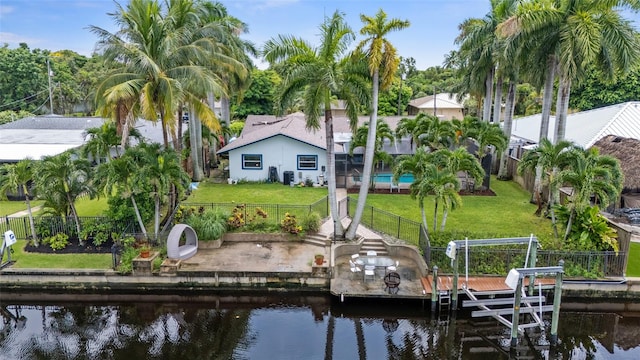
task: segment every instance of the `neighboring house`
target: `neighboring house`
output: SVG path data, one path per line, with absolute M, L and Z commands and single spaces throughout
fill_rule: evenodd
M 27 158 L 38 160 L 46 156 L 51 156 L 59 154 L 71 149 L 79 148 L 89 140 L 85 130 L 102 126 L 105 120 L 98 117 L 74 117 L 52 116 L 40 116 L 36 117 L 29 117 L 14 121 L 0 126 L 0 163 L 14 163 Z M 138 130 L 147 142 L 163 143 L 162 127 L 140 118 L 136 124 Z
M 434 96 L 432 95 L 414 99 L 409 102 L 407 110 L 409 115 L 415 115 L 422 113 L 434 115 L 443 120 L 450 120 L 454 118 L 463 119 L 464 115 L 463 110 L 464 109 L 463 105 L 456 100 L 456 94 L 440 93 Z
M 320 121 L 321 127 L 316 132 L 307 130 L 304 114 L 300 113 L 294 113 L 281 118 L 269 115 L 251 115 L 247 117 L 244 128 L 240 136 L 219 150 L 217 154 L 228 154 L 229 160 L 229 178 L 235 180 L 262 181 L 266 180 L 279 181 L 289 180 L 297 183 L 309 178 L 315 183 L 322 179 L 326 174 L 326 144 L 324 122 Z M 340 144 L 336 144 L 336 152 L 343 152 L 343 148 Z
M 640 102 L 628 102 L 567 115 L 566 124 L 565 139 L 571 141 L 584 148 L 588 148 L 595 144 L 598 140 L 608 135 L 613 135 L 635 139 L 640 139 Z M 514 119 L 512 127 L 512 140 L 537 144 L 540 138 L 541 113 L 530 116 Z M 555 116 L 550 116 L 548 137 L 553 143 L 555 136 L 555 128 L 556 120 Z

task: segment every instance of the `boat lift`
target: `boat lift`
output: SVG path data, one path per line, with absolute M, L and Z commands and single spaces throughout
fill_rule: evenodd
M 470 240 L 466 239 L 449 242 L 445 253 L 451 260 L 454 274 L 451 287 L 450 300 L 453 311 L 457 310 L 458 304 L 459 256 L 457 256 L 458 249 L 465 249 L 465 277 L 466 281 L 461 288 L 471 300 L 464 303 L 463 307 L 478 307 L 482 309 L 471 313 L 473 317 L 491 316 L 503 324 L 511 328 L 511 346 L 517 346 L 518 334 L 528 327 L 543 327 L 542 313 L 552 311 L 551 340 L 552 345 L 557 342 L 557 331 L 560 305 L 563 268 L 564 263 L 561 259 L 559 266 L 545 267 L 535 267 L 537 249 L 539 245 L 537 238 L 532 233 L 531 237 Z M 524 267 L 511 270 L 505 282 L 511 289 L 479 292 L 468 289 L 469 247 L 476 246 L 509 245 L 517 244 L 528 244 Z M 543 305 L 542 286 L 539 282 L 538 296 L 534 296 L 535 276 L 549 276 L 555 274 L 554 299 L 553 306 Z M 437 267 L 434 267 L 434 272 L 432 288 L 432 313 L 435 309 L 436 296 L 442 296 L 442 290 L 438 291 Z M 519 325 L 519 317 L 521 313 L 530 313 L 535 322 Z M 501 294 L 514 294 L 514 298 L 500 298 L 480 299 L 476 296 L 485 295 L 493 297 Z M 525 292 L 523 279 L 528 276 L 528 297 Z M 513 308 L 491 308 L 488 306 L 508 305 L 513 303 Z M 504 315 L 513 315 L 510 322 Z M 537 302 L 538 307 L 533 306 Z M 524 305 L 524 310 L 520 307 Z

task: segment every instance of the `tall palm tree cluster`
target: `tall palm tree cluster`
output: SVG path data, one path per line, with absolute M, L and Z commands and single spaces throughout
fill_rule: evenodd
M 124 7 L 116 2 L 116 11 L 109 14 L 120 28 L 115 34 L 96 26 L 90 26 L 91 31 L 98 36 L 97 50 L 103 54 L 110 72 L 99 85 L 96 97 L 99 113 L 115 120 L 122 140 L 121 147 L 126 147 L 129 132 L 139 117 L 162 124 L 164 147 L 172 146 L 179 152 L 182 145 L 181 121 L 183 109 L 189 109 L 190 116 L 191 152 L 195 180 L 201 180 L 203 167 L 202 150 L 201 123 L 217 134 L 221 131 L 220 123 L 212 108 L 214 99 L 228 99 L 233 91 L 237 91 L 246 84 L 252 66 L 248 53 L 256 53 L 251 44 L 239 38 L 247 29 L 246 24 L 229 15 L 223 4 L 197 0 L 132 0 Z
M 439 230 L 444 232 L 448 211 L 462 205 L 459 193 L 461 186 L 458 174 L 463 174 L 464 179 L 472 178 L 476 182 L 480 182 L 488 172 L 481 165 L 490 154 L 488 149 L 495 147 L 499 151 L 507 147 L 507 139 L 498 125 L 484 122 L 472 117 L 467 117 L 462 120 L 442 121 L 433 115 L 420 114 L 416 117 L 402 119 L 398 124 L 395 136 L 399 139 L 408 136 L 416 149 L 412 155 L 402 155 L 396 159 L 394 170 L 394 182 L 404 174 L 412 174 L 414 179 L 410 187 L 411 197 L 418 200 L 422 218 L 422 224 L 429 238 L 429 231 L 424 208 L 424 200 L 433 195 L 434 207 L 433 232 L 438 230 L 437 223 L 438 209 L 442 209 L 442 218 Z M 468 149 L 473 149 L 474 155 Z
M 14 194 L 18 190 L 25 195 L 29 219 L 34 245 L 38 245 L 39 241 L 32 212 L 31 201 L 36 198 L 44 201 L 45 213 L 69 219 L 77 234 L 81 234 L 82 225 L 75 206 L 77 199 L 81 196 L 117 198 L 131 203 L 139 226 L 139 231 L 147 237 L 145 222 L 141 213 L 138 202 L 150 197 L 153 203 L 154 222 L 153 233 L 154 238 L 158 237 L 162 207 L 169 205 L 168 198 L 172 191 L 177 192 L 176 196 L 180 197 L 189 184 L 188 176 L 181 166 L 180 159 L 173 149 L 161 147 L 160 144 L 147 144 L 143 142 L 136 146 L 127 148 L 122 155 L 95 166 L 86 158 L 82 156 L 82 151 L 63 153 L 59 155 L 45 157 L 41 160 L 26 159 L 14 164 L 6 164 L 0 167 L 0 195 Z
M 556 144 L 564 140 L 569 97 L 572 84 L 580 81 L 589 66 L 595 66 L 610 78 L 617 72 L 629 70 L 639 57 L 640 49 L 636 32 L 629 21 L 622 16 L 621 10 L 626 8 L 634 11 L 640 9 L 640 1 L 630 0 L 491 0 L 491 10 L 485 17 L 468 19 L 459 26 L 461 32 L 456 40 L 460 49 L 449 56 L 448 64 L 457 68 L 462 79 L 458 90 L 459 94 L 471 94 L 484 99 L 483 120 L 499 123 L 503 100 L 503 83 L 507 83 L 507 91 L 504 121 L 504 133 L 510 138 L 513 113 L 516 99 L 515 86 L 522 79 L 543 89 L 540 139 L 552 138 Z M 556 121 L 555 128 L 549 135 L 549 118 L 552 111 L 552 100 L 554 93 L 558 95 L 555 107 Z M 505 152 L 500 165 L 499 177 L 505 178 L 507 173 Z M 539 165 L 536 172 L 536 194 L 541 191 L 539 184 L 541 176 Z

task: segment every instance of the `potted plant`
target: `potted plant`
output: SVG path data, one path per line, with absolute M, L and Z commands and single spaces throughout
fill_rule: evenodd
M 315 261 L 316 265 L 323 265 L 324 261 L 324 255 L 322 254 L 316 254 L 315 257 Z
M 150 257 L 151 247 L 147 244 L 143 244 L 139 249 L 141 258 L 148 258 Z

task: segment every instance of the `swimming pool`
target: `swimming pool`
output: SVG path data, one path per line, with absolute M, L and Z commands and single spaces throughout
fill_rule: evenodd
M 375 177 L 374 181 L 377 183 L 390 183 L 393 176 L 393 174 L 389 173 L 380 173 L 375 175 Z M 398 179 L 398 183 L 406 184 L 410 184 L 414 182 L 414 178 L 412 174 L 404 174 Z

